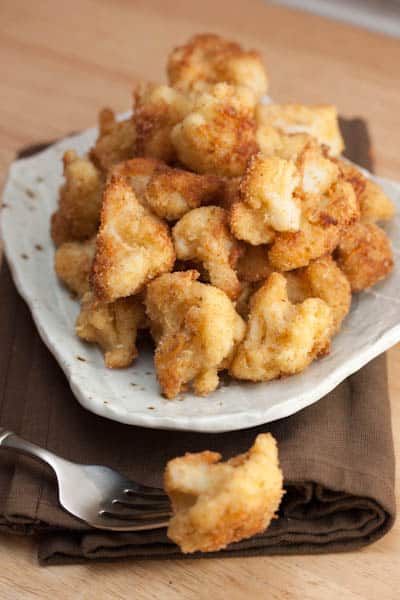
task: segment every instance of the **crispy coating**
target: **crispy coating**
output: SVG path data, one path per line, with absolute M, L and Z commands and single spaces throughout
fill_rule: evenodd
M 108 368 L 121 368 L 129 366 L 138 355 L 136 344 L 137 331 L 145 322 L 144 306 L 138 297 L 121 298 L 111 303 L 103 303 L 96 299 L 93 293 L 89 291 L 82 297 L 81 310 L 76 322 L 76 334 L 85 341 L 98 344 L 104 353 L 105 363 Z
M 51 236 L 56 246 L 69 241 L 86 239 L 94 235 L 98 228 L 103 185 L 101 174 L 90 160 L 86 158 L 79 158 L 75 151 L 71 150 L 64 153 L 63 159 L 65 184 L 60 188 L 59 204 L 58 209 L 52 216 L 51 223 Z
M 156 215 L 169 221 L 176 221 L 182 217 L 191 210 L 205 204 L 210 204 L 215 199 L 223 194 L 224 185 L 220 178 L 212 175 L 200 175 L 179 169 L 167 168 L 163 169 L 158 169 L 153 175 L 147 186 L 145 196 L 147 204 Z
M 269 262 L 268 255 L 268 245 L 262 245 L 254 246 L 247 244 L 243 244 L 241 256 L 239 258 L 236 267 L 237 273 L 240 281 L 250 283 L 257 282 L 267 278 L 271 274 L 273 270 Z
M 302 216 L 300 230 L 296 232 L 281 232 L 276 234 L 268 256 L 271 264 L 277 271 L 287 271 L 309 265 L 310 261 L 332 252 L 336 247 L 344 230 L 359 219 L 359 207 L 352 186 L 347 182 L 339 180 L 322 196 L 311 196 L 302 202 Z
M 328 352 L 333 324 L 332 310 L 328 304 L 319 298 L 309 298 L 300 304 L 293 304 L 289 301 L 287 293 L 287 283 L 285 277 L 278 273 L 272 273 L 266 282 L 252 297 L 250 303 L 250 311 L 246 335 L 243 341 L 239 346 L 229 369 L 230 374 L 239 379 L 255 381 L 268 381 L 282 376 L 301 372 L 319 355 Z
M 156 159 L 139 157 L 119 163 L 112 168 L 109 175 L 109 180 L 114 176 L 125 178 L 139 199 L 144 201 L 145 190 L 153 174 L 156 170 L 166 168 L 165 163 Z
M 302 302 L 306 299 L 312 297 L 319 298 L 326 302 L 332 309 L 333 323 L 332 334 L 336 334 L 339 330 L 343 320 L 349 311 L 351 303 L 351 290 L 349 282 L 345 275 L 337 265 L 330 255 L 312 261 L 309 266 L 305 268 L 285 273 L 287 281 L 287 289 L 290 302 L 297 303 Z
M 229 213 L 229 219 L 231 231 L 237 239 L 245 241 L 255 246 L 272 242 L 275 236 L 275 231 L 263 217 L 263 213 L 259 210 L 255 210 L 248 206 L 242 201 L 234 203 Z
M 385 194 L 380 186 L 373 181 L 364 176 L 355 166 L 348 162 L 342 161 L 338 161 L 338 163 L 343 179 L 352 184 L 360 207 L 361 217 L 361 221 L 367 223 L 390 220 L 395 215 L 395 207 L 393 202 Z
M 257 125 L 256 137 L 259 148 L 262 154 L 267 157 L 274 156 L 287 160 L 296 160 L 299 155 L 307 144 L 316 139 L 306 133 L 290 134 L 286 134 L 270 125 Z
M 349 281 L 353 292 L 357 292 L 370 287 L 379 281 L 387 277 L 392 270 L 394 265 L 393 253 L 389 239 L 384 231 L 376 225 L 372 223 L 357 223 L 346 230 L 342 235 L 337 251 L 337 258 L 339 266 L 345 274 Z
M 259 434 L 249 451 L 234 457 L 226 462 L 221 462 L 221 454 L 214 452 L 206 451 L 193 454 L 188 452 L 183 456 L 170 460 L 167 464 L 165 474 L 165 489 L 171 500 L 173 513 L 168 529 L 168 535 L 186 554 L 197 551 L 210 552 L 225 548 L 229 543 L 250 537 L 265 530 L 269 525 L 279 507 L 283 494 L 283 475 L 279 466 L 277 444 L 271 434 Z
M 275 157 L 265 158 L 260 153 L 251 158 L 240 186 L 241 201 L 232 207 L 230 217 L 231 229 L 236 237 L 250 242 L 254 232 L 249 233 L 247 219 L 243 218 L 243 214 L 249 210 L 255 212 L 255 221 L 260 221 L 257 232 L 263 227 L 266 231 L 266 238 L 262 242 L 267 243 L 270 239 L 269 230 L 278 231 L 296 231 L 300 228 L 301 208 L 299 200 L 293 194 L 299 183 L 299 176 L 296 166 L 292 161 L 288 161 Z M 245 206 L 240 208 L 240 202 Z
M 202 173 L 233 177 L 243 174 L 248 160 L 257 150 L 257 145 L 255 137 L 254 104 L 253 98 L 246 89 L 236 89 L 224 83 L 220 83 L 196 98 L 193 108 L 185 118 L 172 129 L 171 138 L 176 150 L 179 160 L 188 168 L 198 173 Z
M 162 273 L 172 270 L 175 258 L 174 250 L 168 226 L 140 203 L 132 189 L 124 178 L 113 177 L 105 189 L 101 215 L 101 220 L 91 278 L 91 282 L 96 295 L 100 300 L 108 302 L 138 293 L 148 281 Z
M 61 245 L 56 251 L 54 259 L 54 266 L 56 274 L 65 285 L 69 289 L 80 298 L 90 289 L 89 280 L 89 276 L 95 252 L 96 242 L 96 237 L 84 242 L 67 242 Z
M 234 267 L 240 252 L 240 246 L 229 230 L 227 213 L 224 209 L 214 206 L 207 206 L 192 210 L 180 219 L 173 229 L 172 234 L 177 258 L 181 260 L 192 260 L 196 262 L 200 262 L 208 274 L 211 284 L 221 289 L 232 299 L 236 298 L 240 291 L 240 284 Z
M 158 379 L 164 395 L 168 398 L 173 398 L 182 391 L 192 382 L 196 394 L 205 395 L 216 389 L 219 381 L 218 371 L 227 367 L 237 344 L 243 337 L 245 328 L 244 324 L 227 295 L 220 289 L 197 281 L 198 271 L 186 271 L 162 275 L 147 285 L 146 309 L 157 344 L 155 355 L 155 363 Z
M 186 93 L 197 93 L 207 91 L 216 83 L 223 82 L 236 86 L 245 86 L 251 90 L 257 101 L 267 92 L 268 82 L 266 72 L 259 53 L 253 50 L 245 51 L 240 45 L 213 34 L 200 34 L 192 37 L 185 45 L 175 48 L 168 57 L 167 72 L 170 84 Z
M 278 149 L 282 144 L 291 143 L 281 139 L 288 135 L 306 134 L 312 136 L 320 143 L 327 147 L 331 156 L 337 156 L 344 150 L 344 143 L 339 129 L 337 111 L 333 105 L 310 105 L 288 104 L 284 105 L 268 104 L 266 105 L 258 105 L 256 115 L 259 134 L 259 141 L 262 151 L 274 154 L 274 142 Z M 301 144 L 303 138 L 299 138 L 294 142 Z M 278 134 L 273 133 L 276 129 Z M 269 136 L 273 139 L 268 141 Z
M 159 159 L 168 163 L 175 159 L 175 151 L 170 139 L 171 130 L 176 124 L 183 120 L 190 110 L 191 103 L 182 93 L 166 85 L 157 85 L 149 83 L 139 85 L 135 92 L 135 110 L 133 118 L 136 130 L 136 155 Z
M 307 143 L 298 157 L 296 163 L 300 176 L 300 181 L 297 193 L 303 199 L 312 198 L 325 194 L 338 179 L 340 175 L 340 171 L 336 163 L 325 156 L 320 145 L 316 142 L 312 140 Z
M 110 108 L 104 108 L 99 115 L 99 134 L 94 146 L 90 151 L 90 158 L 102 172 L 106 173 L 113 165 L 131 158 L 135 155 L 136 131 L 135 124 L 132 117 L 119 122 L 116 119 L 115 114 Z

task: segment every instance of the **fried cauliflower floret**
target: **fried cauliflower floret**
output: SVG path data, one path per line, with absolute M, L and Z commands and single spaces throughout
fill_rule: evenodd
M 145 190 L 154 172 L 160 169 L 166 168 L 165 163 L 156 159 L 139 157 L 119 163 L 111 169 L 109 179 L 113 176 L 122 177 L 126 179 L 126 180 L 133 189 L 135 193 L 140 200 L 144 200 Z
M 220 550 L 233 542 L 250 537 L 265 530 L 269 525 L 279 507 L 283 494 L 283 475 L 279 466 L 277 444 L 271 434 L 259 434 L 250 450 L 225 462 L 221 462 L 221 455 L 215 452 L 207 451 L 196 453 L 187 453 L 183 456 L 170 460 L 167 464 L 165 474 L 165 489 L 171 500 L 173 511 L 167 534 L 186 553 L 198 551 L 208 552 Z
M 286 134 L 275 128 L 269 125 L 257 125 L 256 137 L 259 148 L 262 154 L 267 157 L 274 156 L 287 160 L 296 160 L 299 155 L 307 144 L 316 139 L 306 133 L 292 134 Z
M 352 186 L 347 182 L 338 180 L 324 195 L 310 196 L 302 201 L 302 216 L 300 230 L 296 232 L 280 232 L 276 234 L 268 256 L 271 264 L 277 271 L 287 271 L 309 265 L 310 261 L 332 252 L 338 244 L 342 233 L 346 228 L 359 219 L 359 207 Z
M 372 286 L 379 281 L 387 277 L 392 270 L 394 265 L 393 254 L 389 238 L 383 230 L 373 223 L 357 223 L 346 230 L 342 235 L 337 251 L 337 258 L 340 269 L 344 272 L 350 283 L 353 292 L 358 292 Z
M 115 114 L 110 108 L 104 108 L 99 115 L 99 134 L 94 146 L 90 151 L 90 157 L 99 169 L 105 173 L 114 165 L 131 158 L 135 155 L 136 127 L 132 117 L 119 122 L 116 119 Z
M 286 273 L 288 295 L 290 302 L 297 303 L 302 302 L 308 298 L 319 298 L 326 302 L 332 309 L 333 321 L 333 325 L 332 334 L 338 333 L 343 320 L 349 311 L 351 303 L 351 289 L 348 279 L 338 266 L 331 256 L 325 256 L 310 263 L 309 267 Z
M 243 218 L 244 208 L 255 212 L 256 221 L 260 221 L 266 229 L 266 239 L 262 241 L 266 243 L 272 238 L 269 234 L 269 229 L 276 231 L 297 231 L 300 226 L 301 208 L 299 200 L 294 196 L 294 191 L 299 183 L 299 176 L 295 163 L 274 157 L 266 158 L 259 154 L 252 157 L 247 168 L 240 186 L 241 202 L 232 206 L 230 220 L 232 231 L 237 238 L 252 242 L 247 237 L 253 238 L 253 233 L 248 237 L 248 220 Z M 240 207 L 240 203 L 244 204 L 244 207 Z M 257 231 L 261 228 L 257 226 Z
M 219 380 L 218 371 L 227 367 L 237 344 L 243 337 L 245 328 L 244 323 L 236 311 L 231 301 L 223 291 L 210 285 L 197 282 L 198 271 L 186 271 L 162 275 L 147 285 L 146 311 L 150 321 L 153 335 L 156 339 L 155 364 L 158 379 L 164 395 L 170 399 L 186 389 L 188 383 L 193 382 L 195 394 L 206 395 L 217 388 Z
M 166 85 L 158 85 L 147 83 L 138 86 L 135 92 L 135 110 L 133 118 L 136 131 L 136 140 L 135 145 L 137 155 L 159 159 L 168 163 L 175 159 L 175 151 L 170 139 L 171 130 L 178 123 L 183 120 L 190 110 L 191 104 L 187 98 L 180 92 Z
M 56 274 L 65 285 L 75 294 L 80 298 L 90 289 L 89 280 L 89 275 L 95 252 L 96 242 L 96 238 L 94 237 L 86 242 L 67 242 L 61 245 L 56 251 L 54 259 L 54 266 Z
M 268 255 L 268 246 L 264 245 L 253 246 L 248 244 L 243 244 L 241 256 L 239 258 L 236 267 L 237 273 L 240 281 L 243 282 L 253 283 L 267 278 L 271 274 L 273 270 L 269 262 Z
M 172 234 L 177 258 L 181 260 L 192 260 L 200 263 L 208 273 L 211 284 L 221 289 L 231 298 L 236 298 L 240 291 L 240 284 L 234 266 L 240 252 L 240 245 L 230 232 L 228 225 L 228 216 L 224 209 L 214 206 L 208 206 L 194 209 L 181 218 L 172 230 Z
M 237 239 L 243 240 L 255 246 L 272 242 L 275 236 L 275 232 L 268 222 L 264 220 L 262 213 L 249 207 L 243 202 L 240 201 L 233 204 L 229 215 L 230 229 Z
M 100 300 L 108 302 L 138 293 L 148 281 L 165 272 L 172 270 L 175 258 L 174 250 L 168 226 L 141 204 L 129 184 L 122 178 L 114 177 L 108 184 L 105 190 L 101 214 L 101 222 L 97 240 L 96 252 L 91 277 L 91 282 L 96 295 Z
M 278 148 L 281 143 L 279 137 L 302 134 L 306 134 L 312 136 L 320 143 L 328 147 L 331 156 L 337 156 L 344 150 L 344 143 L 339 129 L 337 111 L 335 107 L 330 105 L 318 105 L 310 106 L 295 104 L 278 105 L 274 104 L 258 105 L 256 115 L 258 128 L 260 135 L 264 137 L 266 144 L 266 148 L 268 151 L 268 137 L 271 136 L 276 140 Z M 275 135 L 274 131 L 278 131 L 278 135 Z M 295 141 L 301 142 L 301 138 Z
M 105 363 L 108 368 L 121 368 L 129 366 L 138 355 L 136 344 L 137 330 L 145 323 L 145 314 L 143 305 L 138 297 L 120 298 L 114 302 L 105 304 L 96 299 L 93 293 L 89 291 L 82 297 L 81 310 L 76 322 L 76 334 L 85 341 L 98 344 L 104 353 L 105 357 Z
M 243 174 L 248 160 L 257 150 L 257 146 L 255 138 L 254 103 L 252 96 L 246 89 L 236 89 L 224 83 L 216 84 L 209 92 L 203 93 L 197 98 L 191 111 L 184 119 L 173 128 L 171 135 L 171 139 L 176 149 L 179 160 L 188 168 L 198 173 L 202 173 L 233 177 Z
M 147 204 L 156 215 L 169 221 L 176 221 L 191 210 L 205 204 L 210 204 L 217 196 L 223 192 L 223 183 L 218 177 L 211 175 L 199 175 L 179 169 L 165 168 L 156 171 L 149 182 L 147 187 L 145 196 Z
M 249 87 L 258 101 L 267 91 L 268 83 L 266 73 L 259 53 L 255 51 L 245 51 L 239 44 L 227 40 L 217 35 L 209 34 L 203 34 L 192 37 L 185 45 L 175 48 L 168 57 L 167 71 L 170 84 L 186 93 L 197 93 L 206 91 L 213 85 L 220 82 L 224 82 L 236 86 L 244 86 Z
M 99 221 L 103 184 L 101 174 L 90 160 L 86 158 L 79 158 L 75 150 L 66 151 L 63 157 L 65 183 L 60 189 L 59 206 L 57 211 L 52 215 L 51 224 L 51 235 L 56 246 L 69 241 L 87 239 L 96 233 Z
M 288 299 L 286 278 L 278 273 L 272 273 L 266 282 L 252 297 L 250 303 L 250 311 L 245 338 L 239 346 L 229 369 L 230 374 L 236 378 L 254 381 L 268 381 L 282 376 L 302 372 L 318 355 L 328 352 L 333 324 L 332 310 L 328 304 L 319 298 L 309 298 L 300 304 L 292 304 Z
M 325 156 L 322 151 L 321 146 L 313 140 L 307 143 L 298 157 L 296 163 L 300 176 L 300 182 L 298 192 L 299 196 L 303 199 L 311 198 L 325 194 L 338 179 L 340 175 L 339 169 L 336 163 Z

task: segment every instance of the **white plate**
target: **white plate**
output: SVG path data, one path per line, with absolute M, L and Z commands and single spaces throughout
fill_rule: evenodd
M 298 375 L 264 384 L 231 383 L 220 388 L 204 399 L 187 393 L 183 399 L 166 400 L 160 395 L 150 354 L 141 356 L 132 368 L 121 370 L 107 370 L 104 366 L 102 355 L 96 347 L 82 343 L 74 334 L 74 324 L 79 307 L 57 280 L 53 268 L 54 249 L 49 234 L 49 219 L 57 204 L 58 188 L 62 180 L 61 157 L 65 150 L 74 148 L 80 153 L 86 152 L 95 139 L 96 129 L 91 129 L 81 134 L 67 138 L 33 157 L 16 161 L 11 167 L 4 193 L 5 206 L 2 212 L 2 227 L 6 253 L 17 288 L 29 306 L 41 337 L 55 356 L 64 371 L 72 389 L 79 402 L 89 410 L 104 417 L 129 424 L 147 427 L 210 432 L 222 432 L 250 427 L 288 416 L 317 401 L 347 377 L 400 340 L 400 274 L 398 266 L 387 280 L 373 289 L 354 297 L 351 311 L 334 341 L 330 355 L 313 363 L 306 371 Z M 400 237 L 400 222 L 398 214 L 387 227 L 399 263 Z M 400 206 L 400 184 L 374 177 L 392 199 Z

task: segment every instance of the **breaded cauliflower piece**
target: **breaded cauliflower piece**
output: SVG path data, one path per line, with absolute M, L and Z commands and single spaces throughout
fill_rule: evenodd
M 85 341 L 98 344 L 104 353 L 105 357 L 105 363 L 108 368 L 121 368 L 129 366 L 138 355 L 136 344 L 137 331 L 145 322 L 145 313 L 143 304 L 137 296 L 119 299 L 111 303 L 103 303 L 96 299 L 93 293 L 89 291 L 82 297 L 81 310 L 76 322 L 76 334 Z
M 244 208 L 256 212 L 256 220 L 264 226 L 267 233 L 263 243 L 270 241 L 269 229 L 276 231 L 296 231 L 300 228 L 301 208 L 299 200 L 293 194 L 300 181 L 299 174 L 295 165 L 292 161 L 288 161 L 275 157 L 265 158 L 260 153 L 251 158 L 240 186 L 241 201 L 231 207 L 230 222 L 232 231 L 237 238 L 251 242 L 250 236 L 253 240 L 253 234 L 248 235 L 248 220 L 243 218 Z M 261 230 L 259 225 L 257 231 Z M 241 208 L 240 204 L 245 204 Z
M 231 301 L 223 291 L 210 285 L 197 282 L 198 271 L 186 271 L 162 275 L 147 285 L 146 311 L 150 320 L 152 332 L 157 342 L 155 361 L 157 376 L 164 395 L 170 399 L 186 389 L 188 384 L 193 381 L 193 386 L 196 394 L 206 395 L 218 387 L 218 371 L 227 367 L 234 351 L 244 334 L 245 326 L 243 321 L 236 311 Z
M 181 549 L 185 553 L 200 551 L 206 552 L 217 551 L 236 541 L 250 537 L 265 530 L 269 525 L 279 507 L 283 494 L 283 475 L 279 466 L 277 444 L 271 434 L 259 434 L 249 451 L 222 463 L 220 453 L 208 451 L 196 453 L 187 453 L 183 456 L 170 460 L 166 466 L 164 487 L 171 500 L 173 511 L 167 534 Z
M 268 256 L 271 264 L 277 271 L 287 271 L 309 265 L 310 261 L 332 252 L 338 244 L 343 231 L 359 219 L 359 207 L 352 186 L 347 182 L 339 180 L 322 196 L 311 196 L 302 200 L 302 216 L 300 230 L 296 232 L 280 232 L 276 234 Z
M 262 245 L 254 246 L 247 244 L 243 244 L 241 256 L 239 258 L 236 267 L 237 273 L 240 281 L 250 283 L 260 281 L 267 278 L 271 274 L 273 270 L 269 262 L 268 255 L 268 245 Z
M 144 201 L 145 190 L 154 172 L 160 169 L 166 168 L 165 163 L 156 159 L 139 157 L 119 163 L 112 168 L 109 175 L 109 180 L 114 176 L 125 178 L 139 199 Z
M 194 35 L 185 45 L 175 48 L 168 57 L 167 71 L 170 84 L 186 93 L 197 93 L 207 91 L 213 85 L 220 82 L 224 82 L 236 86 L 244 86 L 251 89 L 257 102 L 267 91 L 268 83 L 266 72 L 259 53 L 253 50 L 245 51 L 240 45 L 213 34 Z
M 100 300 L 107 302 L 138 293 L 148 281 L 165 272 L 172 270 L 175 259 L 175 254 L 168 226 L 140 203 L 132 189 L 124 178 L 113 177 L 107 185 L 104 196 L 101 214 L 101 223 L 97 239 L 96 252 L 91 275 L 91 283 L 96 295 Z
M 285 136 L 301 134 L 306 134 L 315 138 L 319 143 L 328 147 L 330 156 L 337 156 L 344 150 L 344 143 L 339 129 L 337 111 L 335 107 L 331 105 L 310 105 L 288 104 L 282 105 L 272 104 L 258 105 L 256 114 L 257 124 L 260 135 L 259 142 L 263 136 L 267 144 L 266 149 L 268 152 L 268 137 L 271 136 L 275 138 L 277 143 L 277 148 L 283 142 L 278 138 Z M 274 134 L 273 130 L 277 130 L 279 136 Z M 271 143 L 270 149 L 274 148 Z M 298 141 L 301 143 L 301 137 Z
M 387 277 L 392 270 L 394 265 L 393 254 L 389 238 L 383 230 L 373 223 L 357 223 L 343 232 L 340 241 L 337 251 L 337 259 L 340 269 L 344 272 L 350 283 L 353 292 L 358 292 L 372 286 L 379 281 Z
M 349 311 L 351 303 L 351 290 L 349 282 L 345 275 L 337 265 L 330 255 L 319 258 L 311 263 L 308 267 L 294 271 L 286 272 L 287 286 L 289 301 L 294 303 L 298 303 L 312 297 L 322 299 L 331 307 L 333 316 L 333 325 L 332 334 L 336 334 L 339 330 L 343 320 Z
M 172 235 L 177 258 L 181 260 L 192 260 L 200 263 L 208 273 L 211 284 L 221 289 L 232 299 L 236 298 L 240 291 L 240 284 L 234 268 L 240 252 L 240 245 L 230 232 L 228 225 L 228 216 L 225 210 L 216 206 L 208 206 L 194 209 L 181 218 L 172 230 Z
M 238 379 L 257 381 L 268 381 L 282 376 L 302 372 L 318 355 L 326 353 L 329 349 L 333 322 L 332 310 L 328 304 L 319 298 L 309 298 L 300 304 L 292 304 L 288 299 L 286 278 L 278 273 L 272 273 L 266 282 L 252 297 L 250 303 L 250 311 L 245 338 L 238 348 L 229 369 L 230 374 Z
M 364 176 L 355 166 L 350 163 L 343 161 L 338 161 L 341 174 L 344 180 L 352 184 L 360 207 L 361 217 L 361 221 L 367 223 L 390 220 L 395 215 L 395 206 L 391 199 L 387 197 L 380 186 L 373 181 Z
M 135 124 L 136 134 L 135 146 L 137 155 L 159 159 L 168 163 L 175 159 L 175 151 L 170 139 L 171 130 L 177 123 L 181 122 L 190 111 L 191 103 L 182 93 L 166 85 L 157 85 L 150 83 L 144 83 L 137 87 L 135 93 L 135 109 L 133 119 Z
M 65 184 L 60 188 L 60 193 L 58 210 L 52 215 L 51 224 L 51 236 L 56 246 L 69 241 L 86 239 L 94 235 L 98 229 L 103 186 L 103 181 L 100 173 L 91 161 L 86 158 L 79 158 L 74 149 L 64 153 L 63 159 Z
M 236 89 L 226 83 L 219 83 L 195 99 L 193 109 L 185 118 L 172 129 L 171 138 L 177 152 L 178 159 L 188 168 L 198 173 L 212 174 L 232 177 L 242 175 L 244 171 L 248 160 L 257 150 L 257 145 L 255 137 L 254 102 L 251 94 L 244 88 Z
M 300 182 L 297 192 L 302 199 L 324 195 L 339 178 L 340 174 L 339 168 L 336 163 L 324 155 L 321 146 L 313 140 L 307 143 L 298 157 L 296 163 L 300 176 Z
M 223 182 L 218 177 L 211 175 L 199 175 L 179 169 L 167 168 L 157 170 L 153 175 L 147 186 L 145 196 L 147 204 L 156 215 L 169 221 L 176 221 L 182 217 L 191 210 L 205 204 L 209 204 L 220 195 L 222 195 L 224 188 Z
M 90 151 L 90 158 L 101 171 L 105 173 L 114 165 L 131 158 L 135 155 L 136 133 L 135 124 L 132 117 L 118 122 L 113 111 L 108 108 L 104 108 L 99 115 L 99 134 L 94 146 Z
M 86 242 L 67 242 L 61 245 L 56 251 L 54 259 L 54 266 L 56 274 L 65 285 L 75 294 L 80 298 L 90 289 L 89 280 L 89 276 L 95 252 L 96 242 L 96 238 L 94 237 Z

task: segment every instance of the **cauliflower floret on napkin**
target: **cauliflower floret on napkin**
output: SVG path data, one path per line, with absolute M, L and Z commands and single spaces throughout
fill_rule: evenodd
M 269 525 L 279 507 L 283 494 L 283 476 L 279 465 L 277 444 L 271 434 L 259 434 L 248 452 L 236 456 L 225 462 L 221 462 L 221 455 L 215 452 L 207 451 L 196 453 L 189 453 L 169 461 L 166 466 L 164 487 L 172 502 L 173 514 L 168 527 L 168 536 L 186 553 L 198 551 L 208 552 L 220 550 L 235 541 L 250 537 L 265 530 Z

